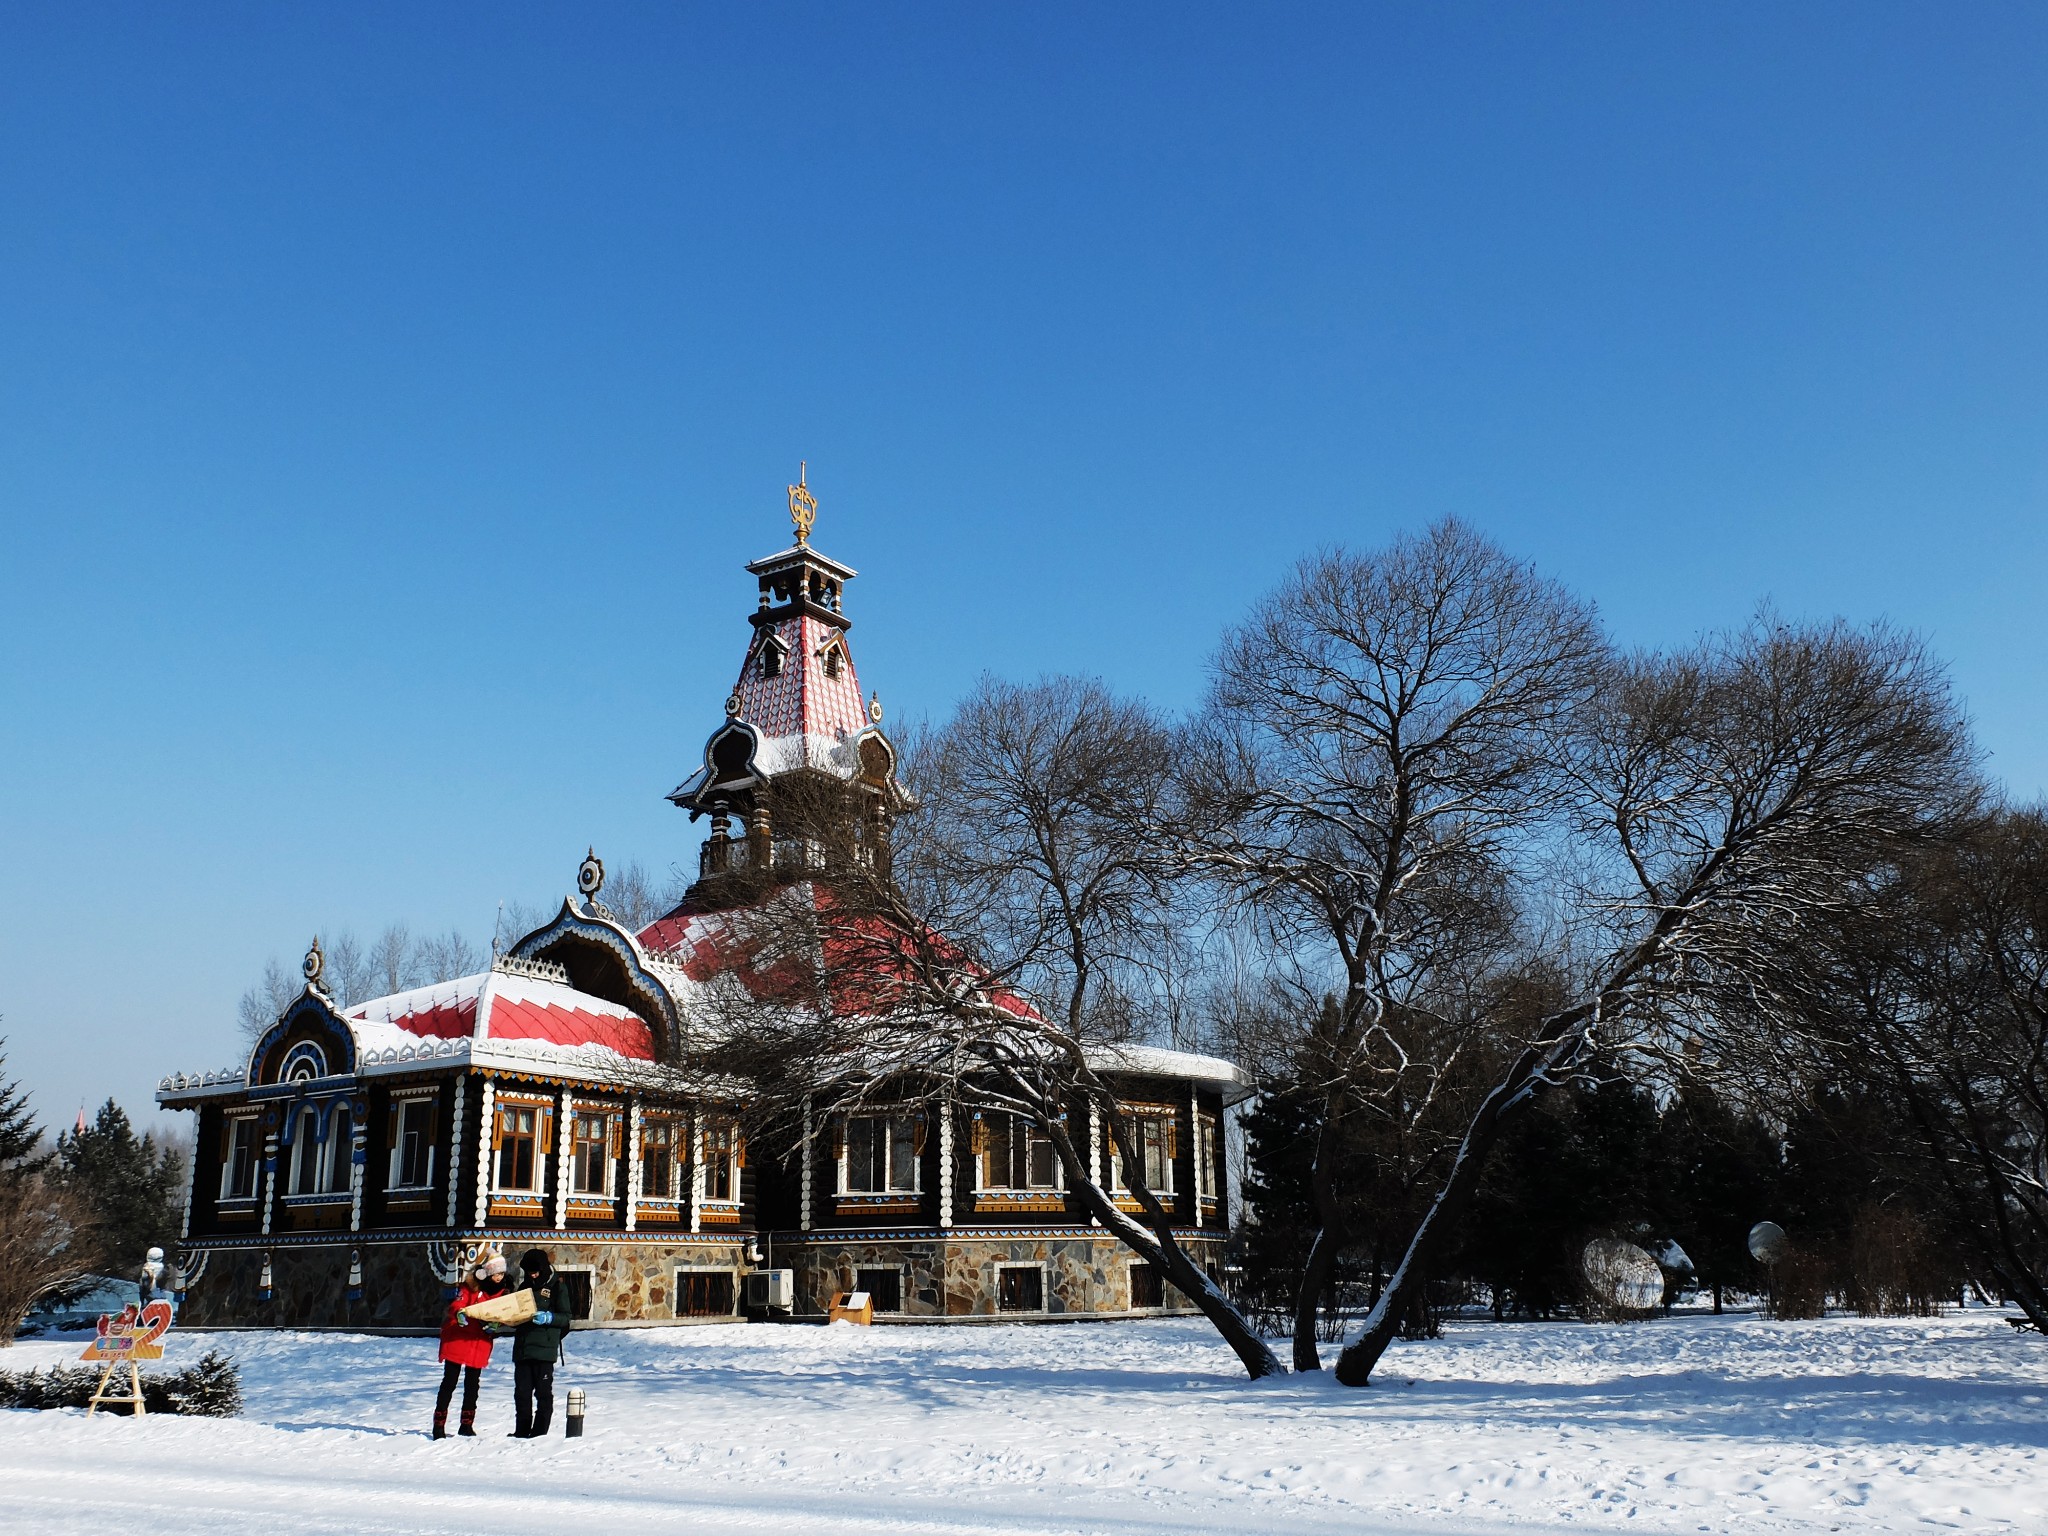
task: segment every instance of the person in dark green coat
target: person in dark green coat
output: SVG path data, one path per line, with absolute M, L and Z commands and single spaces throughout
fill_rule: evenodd
M 521 1288 L 533 1291 L 537 1310 L 533 1318 L 516 1326 L 514 1340 L 515 1438 L 537 1438 L 547 1435 L 552 1420 L 554 1367 L 560 1357 L 562 1338 L 571 1325 L 568 1292 L 545 1250 L 529 1249 L 521 1258 Z

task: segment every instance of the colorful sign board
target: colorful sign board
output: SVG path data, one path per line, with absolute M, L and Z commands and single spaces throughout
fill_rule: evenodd
M 168 1301 L 154 1300 L 141 1307 L 131 1303 L 118 1314 L 102 1315 L 98 1321 L 95 1338 L 81 1356 L 81 1360 L 112 1363 L 162 1359 L 164 1354 L 162 1339 L 173 1321 L 172 1309 Z

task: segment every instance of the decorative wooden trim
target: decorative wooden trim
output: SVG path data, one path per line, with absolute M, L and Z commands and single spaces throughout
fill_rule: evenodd
M 993 1212 L 1030 1212 L 1057 1213 L 1066 1210 L 1066 1194 L 1062 1191 L 981 1191 L 974 1196 L 973 1209 L 976 1213 Z
M 701 1229 L 701 1209 L 703 1202 L 703 1116 L 693 1107 L 690 1114 L 690 1157 L 689 1228 L 693 1234 Z
M 452 1112 L 450 1119 L 449 1147 L 445 1165 L 448 1190 L 446 1205 L 446 1225 L 452 1229 L 457 1223 L 457 1190 L 456 1171 L 460 1166 L 467 1078 L 467 1074 L 456 1077 Z M 488 1144 L 488 1137 L 479 1137 Z
M 693 1220 L 704 1225 L 721 1226 L 738 1226 L 741 1222 L 741 1211 L 737 1205 L 708 1205 L 694 1215 Z M 700 1230 L 698 1226 L 693 1225 L 692 1231 Z
M 801 1149 L 801 1185 L 800 1230 L 808 1231 L 812 1226 L 815 1147 L 815 1132 L 812 1097 L 808 1094 L 803 1097 L 803 1139 Z
M 276 1130 L 270 1129 L 265 1133 L 264 1148 L 264 1173 L 261 1232 L 267 1236 L 272 1228 L 272 1217 L 275 1201 L 279 1139 Z
M 566 1229 L 568 1212 L 570 1171 L 574 1142 L 574 1098 L 566 1085 L 558 1093 L 558 1119 L 553 1140 L 555 1151 L 553 1172 L 555 1206 L 554 1225 L 558 1232 Z
M 495 1084 L 491 1078 L 484 1077 L 480 1097 L 480 1130 L 477 1153 L 477 1172 L 474 1225 L 480 1228 L 486 1224 L 491 1194 L 492 1174 L 491 1164 L 495 1139 Z
M 354 1123 L 359 1118 L 351 1114 L 351 1138 L 348 1153 L 351 1159 L 351 1197 L 350 1230 L 353 1234 L 361 1230 L 362 1205 L 367 1163 L 367 1125 Z M 342 1150 L 337 1148 L 336 1156 Z
M 940 1117 L 939 1136 L 939 1207 L 938 1220 L 941 1228 L 950 1228 L 954 1222 L 952 1209 L 954 1185 L 954 1114 L 952 1101 L 948 1098 L 941 1101 L 938 1112 Z
M 638 1207 L 642 1184 L 642 1103 L 637 1095 L 629 1099 L 627 1114 L 627 1135 L 628 1163 L 626 1174 L 626 1194 L 625 1229 L 630 1232 L 637 1228 Z

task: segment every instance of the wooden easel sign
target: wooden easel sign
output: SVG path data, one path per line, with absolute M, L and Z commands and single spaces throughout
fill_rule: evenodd
M 165 1351 L 161 1339 L 171 1325 L 173 1315 L 169 1302 L 158 1300 L 139 1308 L 132 1303 L 116 1315 L 101 1315 L 94 1339 L 80 1357 L 83 1361 L 104 1362 L 105 1367 L 88 1406 L 88 1418 L 102 1405 L 132 1405 L 132 1414 L 142 1416 L 145 1411 L 138 1361 L 162 1359 Z M 110 1390 L 116 1373 L 125 1363 L 129 1391 Z

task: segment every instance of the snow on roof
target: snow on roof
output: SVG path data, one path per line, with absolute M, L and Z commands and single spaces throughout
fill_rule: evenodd
M 401 1043 L 382 1036 L 392 1030 L 414 1042 L 423 1038 L 502 1042 L 517 1041 L 562 1048 L 598 1047 L 624 1058 L 654 1061 L 653 1037 L 645 1020 L 625 1006 L 580 991 L 541 972 L 541 966 L 502 961 L 490 971 L 373 1000 L 346 1010 L 362 1051 L 372 1049 L 371 1034 L 376 1031 L 379 1050 Z
M 1124 1073 L 1163 1076 L 1194 1080 L 1222 1087 L 1230 1098 L 1234 1090 L 1248 1090 L 1248 1080 L 1237 1066 L 1225 1059 L 1204 1054 L 1134 1044 L 1092 1046 L 1087 1052 L 1090 1065 L 1100 1070 Z M 1232 1100 L 1243 1097 L 1240 1091 Z

